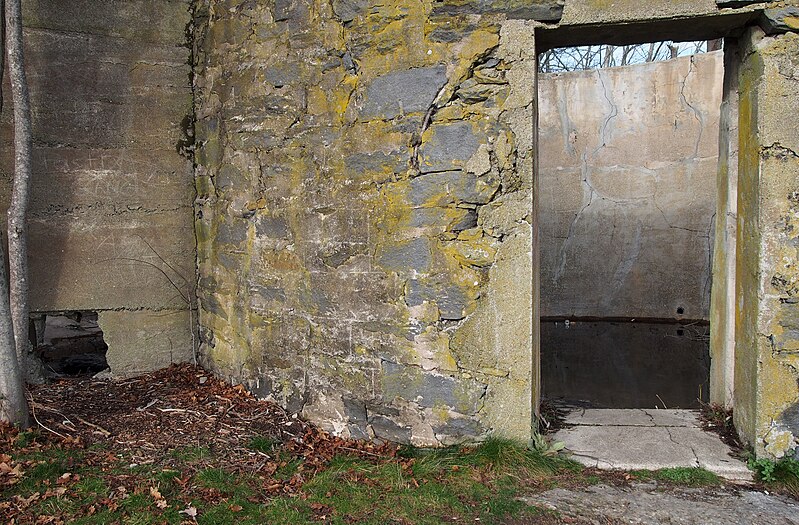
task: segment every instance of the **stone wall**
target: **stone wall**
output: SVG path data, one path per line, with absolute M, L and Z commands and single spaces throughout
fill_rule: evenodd
M 196 221 L 202 359 L 218 373 L 340 434 L 426 444 L 448 443 L 494 432 L 521 439 L 529 437 L 538 394 L 538 179 L 533 176 L 536 162 L 536 46 L 730 37 L 758 24 L 772 33 L 799 30 L 786 2 L 690 0 L 671 2 L 568 0 L 513 1 L 439 0 L 371 2 L 367 0 L 199 0 L 195 11 Z M 790 214 L 792 179 L 757 175 L 785 159 L 790 169 L 796 120 L 779 116 L 777 105 L 793 103 L 792 36 L 770 37 L 767 47 L 750 46 L 741 58 L 743 78 L 751 78 L 741 98 L 753 101 L 749 112 L 741 111 L 741 145 L 748 141 L 753 154 L 741 158 L 747 211 L 739 225 L 738 285 L 723 287 L 738 292 L 738 324 L 724 308 L 725 328 L 736 326 L 735 405 L 742 432 L 759 453 L 783 454 L 793 447 L 795 384 L 792 274 L 778 268 L 777 254 L 794 262 L 796 253 L 784 253 L 769 225 L 782 224 Z M 682 64 L 673 75 L 688 111 L 676 124 L 686 135 L 662 129 L 679 144 L 693 135 L 693 164 L 708 164 L 716 153 L 713 132 L 698 134 L 704 110 L 691 109 L 694 78 Z M 710 215 L 687 225 L 668 208 L 652 216 L 665 240 L 681 236 L 708 252 Z M 707 286 L 697 296 L 672 295 L 642 315 L 707 317 Z M 681 163 L 665 148 L 646 151 L 662 164 Z M 778 152 L 766 139 L 777 132 L 787 134 Z M 783 282 L 789 283 L 781 295 L 767 291 Z M 603 94 L 596 106 L 610 111 Z M 691 182 L 690 168 L 676 175 Z M 585 196 L 578 178 L 577 204 Z M 779 235 L 791 240 L 787 225 Z M 649 189 L 632 186 L 647 198 Z
M 721 51 L 663 62 L 581 72 L 541 75 L 539 91 L 539 114 L 541 266 L 541 314 L 545 317 L 708 319 L 711 279 L 711 258 L 715 211 L 716 175 L 718 156 L 719 120 L 723 75 L 723 57 Z
M 33 113 L 33 173 L 30 224 L 31 311 L 96 310 L 109 347 L 107 358 L 114 374 L 123 376 L 191 359 L 193 339 L 189 303 L 196 280 L 192 212 L 194 196 L 192 163 L 184 151 L 190 142 L 186 134 L 191 123 L 192 99 L 186 29 L 191 19 L 188 0 L 32 0 L 24 2 L 25 47 Z M 6 75 L 0 145 L 0 193 L 7 202 L 13 170 L 10 87 Z
M 497 432 L 522 439 L 529 437 L 533 414 L 534 211 L 532 197 L 535 48 L 532 24 L 510 19 L 486 2 L 383 2 L 294 0 L 277 2 L 201 1 L 197 18 L 204 31 L 198 42 L 197 87 L 197 219 L 203 359 L 218 372 L 341 434 L 431 445 Z
M 203 362 L 216 371 L 340 434 L 426 444 L 449 443 L 494 432 L 525 440 L 530 435 L 538 393 L 538 197 L 536 176 L 536 47 L 589 42 L 731 37 L 754 25 L 741 39 L 738 126 L 726 121 L 722 134 L 738 128 L 741 150 L 735 285 L 726 277 L 725 321 L 727 333 L 735 326 L 734 402 L 738 427 L 759 454 L 784 455 L 797 445 L 796 242 L 796 120 L 797 20 L 795 3 L 697 0 L 666 2 L 423 0 L 415 2 L 352 0 L 127 0 L 32 0 L 24 4 L 34 120 L 35 170 L 31 217 L 33 311 L 99 310 L 113 371 L 123 375 L 192 358 L 193 287 L 197 276 Z M 697 134 L 703 114 L 684 63 L 673 76 L 688 110 L 674 145 L 693 137 L 694 158 L 710 158 L 710 133 Z M 0 194 L 7 195 L 12 173 L 8 104 L 2 117 Z M 688 317 L 705 316 L 706 292 L 697 297 L 668 296 L 653 317 L 681 306 Z M 643 205 L 649 217 L 697 242 L 708 232 Z M 666 151 L 648 150 L 646 155 L 679 165 Z M 603 92 L 595 105 L 605 117 L 612 109 Z M 191 160 L 194 119 L 198 150 Z M 577 204 L 585 196 L 578 178 Z
M 799 33 L 766 36 L 760 29 L 751 29 L 740 40 L 739 108 L 738 223 L 736 274 L 735 424 L 746 440 L 755 447 L 757 453 L 779 457 L 796 450 L 799 443 L 799 235 L 799 130 L 795 109 L 799 104 Z M 799 30 L 799 16 L 794 19 L 795 29 Z

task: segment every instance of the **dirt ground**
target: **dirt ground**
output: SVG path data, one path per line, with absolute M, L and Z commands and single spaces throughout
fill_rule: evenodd
M 517 470 L 518 455 L 497 463 L 497 456 L 485 461 L 479 449 L 457 448 L 429 461 L 396 445 L 351 441 L 332 436 L 271 403 L 255 399 L 240 386 L 225 384 L 202 369 L 188 365 L 177 365 L 151 374 L 116 382 L 89 378 L 71 378 L 31 387 L 29 401 L 35 423 L 34 432 L 24 433 L 0 426 L 0 522 L 12 524 L 113 523 L 398 523 L 406 524 L 471 522 L 507 525 L 535 524 L 719 524 L 726 523 L 799 524 L 797 501 L 766 493 L 763 487 L 728 485 L 716 479 L 693 488 L 658 481 L 649 474 L 588 470 L 561 458 L 533 457 L 532 467 Z

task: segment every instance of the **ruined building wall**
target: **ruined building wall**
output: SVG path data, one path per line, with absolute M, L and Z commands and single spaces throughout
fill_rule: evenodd
M 372 2 L 295 0 L 291 2 L 201 2 L 198 12 L 197 121 L 198 242 L 203 359 L 218 372 L 341 434 L 431 445 L 482 435 L 493 430 L 522 439 L 529 437 L 533 410 L 533 204 L 532 197 L 535 48 L 532 26 L 526 21 L 435 2 Z
M 547 317 L 690 319 L 708 319 L 711 279 L 711 257 L 715 210 L 720 107 L 723 77 L 723 53 L 716 52 L 662 62 L 589 71 L 542 75 L 539 81 L 539 114 L 541 266 L 541 315 Z
M 190 124 L 192 101 L 186 28 L 191 19 L 188 0 L 137 0 L 129 1 L 69 0 L 30 0 L 23 3 L 27 66 L 33 112 L 33 171 L 30 225 L 31 310 L 38 313 L 71 310 L 96 310 L 109 347 L 107 358 L 114 374 L 122 376 L 191 359 L 193 341 L 187 298 L 192 296 L 195 268 L 192 210 L 194 195 L 192 162 L 179 152 L 186 144 L 185 128 Z M 0 144 L 0 193 L 7 204 L 13 170 L 10 91 L 6 75 Z
M 739 41 L 741 64 L 738 83 L 740 92 L 739 115 L 738 211 L 735 376 L 735 424 L 746 440 L 755 447 L 757 454 L 779 457 L 796 450 L 799 443 L 799 263 L 799 124 L 795 118 L 799 100 L 799 33 L 765 35 L 760 29 L 751 29 Z M 793 19 L 794 30 L 799 30 L 799 16 Z

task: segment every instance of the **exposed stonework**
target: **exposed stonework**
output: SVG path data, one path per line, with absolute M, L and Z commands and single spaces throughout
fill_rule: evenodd
M 735 387 L 735 424 L 759 454 L 780 457 L 796 449 L 799 429 L 795 415 L 799 397 L 799 286 L 798 245 L 799 191 L 799 128 L 794 111 L 799 103 L 799 33 L 790 33 L 778 36 L 764 36 L 760 29 L 750 30 L 741 41 L 740 104 L 739 129 L 740 133 L 737 278 L 738 282 Z
M 135 367 L 112 367 L 117 375 L 158 368 L 192 358 L 192 340 L 187 303 L 194 293 L 195 271 L 192 208 L 194 198 L 192 163 L 176 149 L 186 144 L 186 128 L 190 125 L 192 102 L 185 28 L 191 19 L 188 0 L 138 0 L 125 2 L 33 0 L 24 2 L 26 55 L 33 113 L 34 158 L 30 221 L 31 309 L 35 312 L 74 310 L 101 311 L 101 326 L 107 334 L 125 330 L 127 336 L 114 339 L 110 352 L 136 361 Z M 4 89 L 0 190 L 5 208 L 12 175 L 13 157 L 10 128 L 10 89 Z M 148 349 L 155 332 L 163 336 L 154 346 L 171 344 L 172 353 L 151 354 Z M 154 323 L 161 325 L 156 332 L 150 330 Z
M 532 424 L 532 243 L 531 212 L 535 48 L 530 25 L 495 15 L 473 16 L 474 10 L 496 12 L 488 3 L 450 2 L 370 5 L 354 2 L 297 2 L 273 6 L 242 2 L 208 2 L 199 9 L 204 33 L 198 47 L 198 222 L 204 359 L 216 370 L 340 433 L 426 444 L 447 443 L 493 431 L 524 439 Z
M 364 0 L 298 0 L 272 3 L 208 0 L 198 3 L 195 77 L 197 130 L 196 208 L 203 359 L 215 370 L 341 434 L 427 444 L 447 443 L 497 432 L 519 438 L 529 436 L 538 389 L 538 256 L 535 163 L 535 34 L 542 46 L 606 41 L 629 42 L 649 38 L 719 38 L 759 22 L 764 7 L 783 8 L 785 4 L 718 4 L 713 0 L 650 3 L 566 1 L 560 22 L 559 2 L 504 3 L 457 0 L 378 4 Z M 707 315 L 707 286 L 698 297 L 665 301 L 670 309 L 679 306 Z M 710 129 L 696 140 L 695 158 L 713 159 L 717 133 Z M 707 213 L 700 229 L 667 219 L 693 238 L 702 235 L 705 267 L 711 222 Z M 687 126 L 705 116 L 685 95 Z M 682 77 L 682 95 L 690 82 Z

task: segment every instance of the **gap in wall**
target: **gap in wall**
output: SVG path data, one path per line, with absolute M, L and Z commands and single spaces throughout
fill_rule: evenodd
M 573 64 L 575 70 L 539 75 L 539 215 L 541 251 L 541 369 L 543 398 L 556 403 L 601 408 L 696 408 L 709 397 L 709 316 L 718 157 L 719 121 L 723 79 L 723 53 L 703 51 L 717 49 L 718 43 L 643 44 L 639 50 L 586 45 L 583 49 L 596 57 L 579 59 L 579 48 L 549 51 L 540 57 L 542 71 L 552 70 L 552 53 L 565 52 L 559 64 Z M 654 60 L 643 60 L 653 48 L 663 52 Z M 595 68 L 623 61 L 634 66 Z M 684 49 L 703 52 L 678 59 Z
M 103 338 L 103 333 L 99 326 L 97 311 L 69 311 L 54 313 L 40 313 L 32 315 L 32 319 L 36 338 L 36 352 L 42 361 L 45 375 L 50 377 L 73 376 L 90 376 L 107 369 L 106 354 L 108 347 Z

